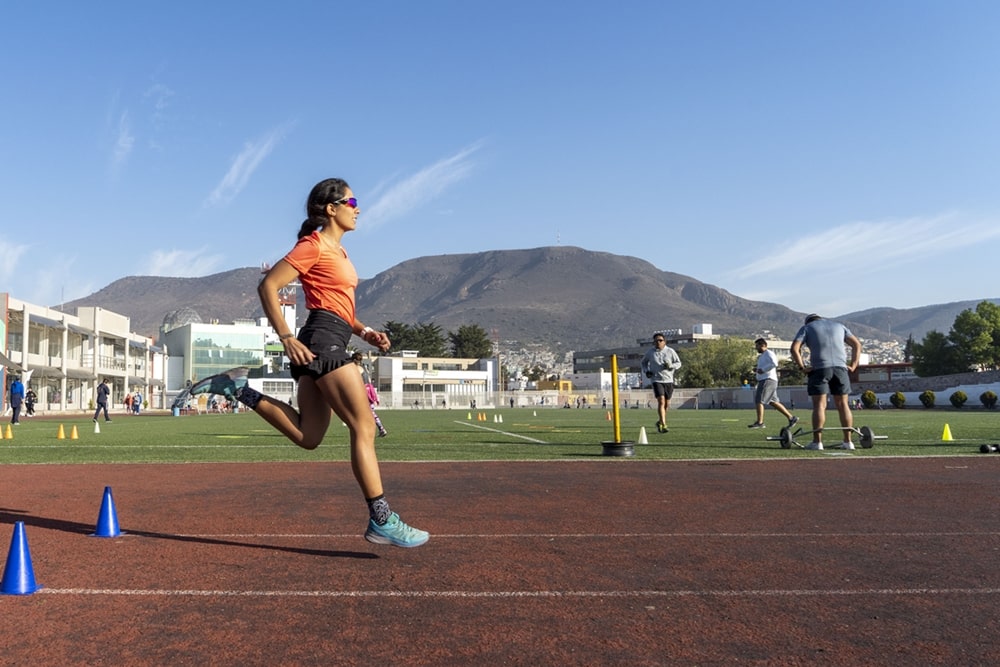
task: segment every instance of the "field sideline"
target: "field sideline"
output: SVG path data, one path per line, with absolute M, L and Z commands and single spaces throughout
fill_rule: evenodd
M 113 423 L 100 422 L 100 433 L 86 416 L 25 419 L 11 430 L 12 438 L 0 441 L 0 463 L 158 463 L 195 462 L 339 461 L 348 459 L 347 429 L 335 419 L 323 444 L 312 452 L 297 449 L 254 414 L 196 415 L 174 417 L 166 414 L 114 415 Z M 792 457 L 980 455 L 980 444 L 1000 442 L 1000 413 L 974 410 L 912 408 L 903 410 L 856 411 L 855 426 L 869 426 L 876 434 L 889 436 L 868 450 L 809 452 L 796 448 L 785 450 L 764 436 L 776 435 L 785 421 L 771 409 L 766 413 L 767 429 L 754 431 L 745 428 L 754 418 L 751 410 L 673 410 L 669 417 L 670 433 L 656 433 L 654 409 L 621 411 L 621 441 L 638 441 L 643 427 L 649 444 L 636 444 L 634 460 L 783 459 Z M 613 423 L 602 409 L 518 408 L 472 412 L 459 410 L 385 410 L 380 413 L 390 435 L 377 441 L 381 461 L 463 461 L 564 460 L 603 457 L 602 441 L 614 441 Z M 825 434 L 826 443 L 839 443 L 839 432 Z M 809 421 L 809 411 L 797 410 L 801 426 Z M 828 424 L 837 426 L 836 412 L 828 412 Z M 945 424 L 953 439 L 943 441 Z M 796 439 L 805 445 L 811 438 L 804 434 Z M 61 425 L 65 438 L 57 438 Z

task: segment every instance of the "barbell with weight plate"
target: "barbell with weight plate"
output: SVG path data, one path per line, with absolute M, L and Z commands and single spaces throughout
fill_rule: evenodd
M 780 431 L 778 436 L 767 436 L 766 439 L 770 441 L 778 441 L 783 449 L 789 449 L 793 445 L 804 447 L 794 439 L 798 436 L 804 434 L 808 435 L 827 430 L 832 430 L 849 431 L 858 434 L 861 447 L 867 449 L 873 447 L 875 440 L 887 439 L 889 436 L 877 435 L 871 427 L 863 426 L 859 428 L 851 427 L 827 427 L 823 429 L 811 430 L 807 431 L 800 428 L 793 433 L 788 427 L 783 427 Z

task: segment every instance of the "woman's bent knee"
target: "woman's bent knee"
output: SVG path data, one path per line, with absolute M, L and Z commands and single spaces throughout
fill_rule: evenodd
M 315 450 L 323 440 L 323 436 L 314 436 L 304 435 L 296 444 L 302 448 L 308 450 Z

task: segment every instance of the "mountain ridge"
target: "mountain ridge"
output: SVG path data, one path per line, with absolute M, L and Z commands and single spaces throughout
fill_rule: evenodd
M 711 324 L 716 334 L 746 337 L 767 331 L 788 340 L 801 325 L 804 314 L 775 303 L 752 301 L 685 275 L 659 269 L 643 259 L 569 246 L 549 246 L 540 248 L 429 256 L 407 260 L 358 283 L 358 319 L 380 326 L 386 322 L 434 323 L 447 332 L 466 324 L 477 324 L 500 339 L 528 344 L 543 342 L 565 350 L 608 348 L 631 345 L 658 329 L 680 329 L 688 333 L 695 324 Z M 122 278 L 87 296 L 61 305 L 60 310 L 74 313 L 77 306 L 100 306 L 130 317 L 133 331 L 156 338 L 165 318 L 181 309 L 192 309 L 205 321 L 227 322 L 263 317 L 256 291 L 261 269 L 244 267 L 197 278 L 134 276 Z M 946 333 L 958 312 L 991 298 L 904 309 L 881 307 L 831 317 L 846 322 L 859 337 L 885 340 L 904 339 L 911 334 L 918 342 L 932 327 Z M 306 315 L 299 290 L 299 322 Z

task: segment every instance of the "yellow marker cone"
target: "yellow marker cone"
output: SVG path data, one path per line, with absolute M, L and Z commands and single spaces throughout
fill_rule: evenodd
M 13 433 L 12 428 L 10 424 L 7 424 L 4 437 L 7 439 L 13 439 Z
M 648 444 L 648 441 L 646 431 L 644 427 L 641 427 L 637 444 Z
M 471 420 L 472 418 L 471 412 L 467 413 L 467 420 Z
M 942 437 L 941 436 L 942 441 L 953 441 L 953 437 L 948 424 L 946 423 L 943 430 Z
M 76 440 L 79 439 L 78 430 L 76 425 L 73 425 L 71 431 L 70 439 Z
M 65 439 L 65 435 L 64 428 L 62 424 L 60 424 L 58 430 L 57 439 Z

